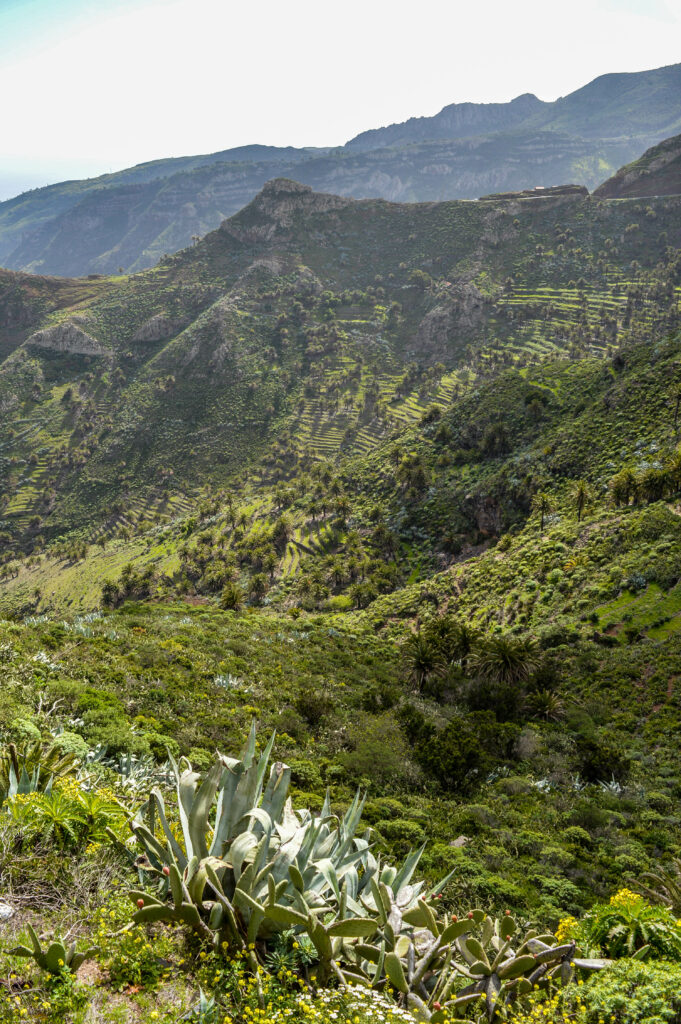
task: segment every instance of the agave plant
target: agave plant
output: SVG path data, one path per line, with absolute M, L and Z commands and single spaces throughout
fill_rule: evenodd
M 155 790 L 130 826 L 144 853 L 136 859 L 142 878 L 157 880 L 156 892 L 137 889 L 129 894 L 138 907 L 133 916 L 134 923 L 163 921 L 187 924 L 216 946 L 225 942 L 244 951 L 259 984 L 258 966 L 277 947 L 281 933 L 294 931 L 313 947 L 316 958 L 313 974 L 318 985 L 334 977 L 342 984 L 361 983 L 381 990 L 390 985 L 398 992 L 400 1001 L 425 1020 L 441 1020 L 483 999 L 486 1018 L 492 1022 L 517 994 L 556 977 L 567 981 L 575 966 L 602 967 L 604 962 L 575 961 L 575 943 L 555 945 L 555 938 L 528 933 L 515 950 L 511 942 L 516 925 L 509 915 L 494 923 L 482 910 L 472 911 L 465 920 L 447 920 L 436 915 L 437 898 L 450 876 L 427 894 L 422 883 L 411 882 L 424 847 L 410 853 L 400 868 L 384 864 L 372 854 L 369 835 L 356 835 L 364 802 L 358 793 L 342 819 L 332 814 L 327 796 L 320 815 L 294 810 L 288 797 L 290 768 L 275 762 L 264 784 L 274 735 L 260 757 L 256 756 L 254 727 L 239 761 L 219 754 L 203 779 L 187 764 L 181 768 L 174 763 L 182 837 L 175 835 L 168 821 L 161 792 Z M 461 990 L 457 984 L 462 976 L 469 983 Z
M 0 806 L 13 795 L 37 792 L 49 792 L 55 779 L 75 774 L 79 763 L 76 755 L 64 752 L 54 744 L 45 745 L 41 740 L 27 743 L 19 749 L 12 742 L 0 751 Z
M 22 957 L 32 958 L 40 968 L 53 975 L 58 976 L 65 969 L 75 972 L 86 959 L 91 959 L 98 951 L 97 947 L 92 947 L 77 953 L 75 942 L 67 947 L 61 938 L 54 940 L 45 951 L 30 923 L 27 927 L 31 941 L 31 947 L 20 945 L 8 951 L 10 955 Z

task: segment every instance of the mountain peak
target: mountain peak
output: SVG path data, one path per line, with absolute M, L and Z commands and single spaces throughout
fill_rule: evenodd
M 297 214 L 321 213 L 347 206 L 354 201 L 339 196 L 315 191 L 310 186 L 285 178 L 276 178 L 269 181 L 246 207 L 221 225 L 221 230 L 241 240 L 247 242 L 282 240 L 287 236 Z
M 259 194 L 255 198 L 254 202 L 259 198 L 281 198 L 304 194 L 312 194 L 313 190 L 311 186 L 300 183 L 294 180 L 283 177 L 278 177 L 266 182 Z

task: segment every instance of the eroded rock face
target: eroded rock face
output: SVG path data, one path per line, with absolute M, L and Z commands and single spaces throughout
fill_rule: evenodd
M 110 350 L 89 334 L 73 320 L 36 332 L 28 338 L 26 344 L 57 352 L 102 357 L 110 355 Z
M 452 288 L 446 300 L 429 311 L 419 324 L 415 340 L 415 348 L 419 353 L 426 354 L 431 358 L 444 356 L 451 353 L 453 348 L 465 340 L 468 333 L 480 324 L 484 314 L 486 300 L 477 287 L 471 283 L 465 283 Z
M 499 536 L 503 527 L 503 519 L 502 510 L 495 498 L 488 495 L 479 495 L 468 494 L 465 499 L 465 510 L 470 519 L 475 522 L 480 533 L 487 536 Z
M 157 314 L 139 327 L 133 336 L 132 341 L 138 343 L 153 343 L 170 338 L 180 329 L 180 325 L 163 314 Z

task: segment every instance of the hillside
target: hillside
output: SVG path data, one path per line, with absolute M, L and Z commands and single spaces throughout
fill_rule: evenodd
M 356 198 L 381 198 L 405 202 L 477 197 L 484 194 L 573 181 L 594 189 L 607 175 L 638 156 L 645 148 L 678 131 L 681 121 L 679 65 L 647 72 L 603 76 L 567 97 L 547 104 L 528 94 L 504 104 L 451 104 L 433 117 L 420 118 L 364 133 L 333 151 L 251 146 L 209 155 L 156 161 L 96 179 L 64 183 L 34 190 L 0 204 L 0 264 L 10 268 L 44 274 L 77 275 L 139 270 L 154 265 L 161 257 L 187 245 L 245 206 L 269 179 L 279 176 L 294 178 L 316 189 Z
M 649 149 L 637 160 L 620 169 L 615 175 L 596 189 L 594 194 L 605 199 L 617 199 L 681 194 L 681 135 L 677 135 Z
M 679 1003 L 681 909 L 666 895 L 681 849 L 678 767 L 681 694 L 681 196 L 608 200 L 574 191 L 504 198 L 409 204 L 315 192 L 294 180 L 276 179 L 206 238 L 138 274 L 75 280 L 0 271 L 0 793 L 6 855 L 0 870 L 6 902 L 0 1010 L 9 1024 L 115 1022 L 406 1024 L 417 1021 L 534 1024 L 647 1024 Z M 429 964 L 428 986 L 414 980 L 418 962 Z
M 142 275 L 73 283 L 5 274 L 1 343 L 9 354 L 0 368 L 0 399 L 4 413 L 0 436 L 4 527 L 23 547 L 77 528 L 88 535 L 99 520 L 112 529 L 129 508 L 168 515 L 208 480 L 221 487 L 241 471 L 250 471 L 281 437 L 289 438 L 288 468 L 267 472 L 287 476 L 299 461 L 367 448 L 472 381 L 494 375 L 501 366 L 573 354 L 607 353 L 626 339 L 675 326 L 668 296 L 674 273 L 658 259 L 662 223 L 669 247 L 681 240 L 681 204 L 675 199 L 659 200 L 650 208 L 573 196 L 502 201 L 410 205 L 351 200 L 315 193 L 295 183 L 275 180 L 251 204 L 198 244 Z

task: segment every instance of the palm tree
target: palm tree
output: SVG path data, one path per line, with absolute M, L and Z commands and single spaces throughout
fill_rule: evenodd
M 668 482 L 666 471 L 650 467 L 643 475 L 639 484 L 640 490 L 644 498 L 649 502 L 657 501 L 663 498 L 667 489 Z
M 467 623 L 458 621 L 447 616 L 443 616 L 430 624 L 427 631 L 429 637 L 437 648 L 444 661 L 449 664 L 459 663 L 463 671 L 466 672 L 469 657 L 479 637 L 477 632 Z
M 670 485 L 674 490 L 678 491 L 681 487 L 681 448 L 675 451 L 669 460 L 666 467 Z
M 585 510 L 591 501 L 592 496 L 591 489 L 587 481 L 580 479 L 574 483 L 571 491 L 571 495 L 574 502 L 577 513 L 578 523 L 580 522 Z
M 551 690 L 547 689 L 543 689 L 535 691 L 528 695 L 525 701 L 525 709 L 532 718 L 548 721 L 557 721 L 564 716 L 564 704 L 561 698 Z
M 442 666 L 440 655 L 438 649 L 424 633 L 420 632 L 409 636 L 402 646 L 402 652 L 409 671 L 409 676 L 416 684 L 417 689 L 420 693 L 430 675 L 439 671 Z
M 249 593 L 256 604 L 259 604 L 267 591 L 267 579 L 263 573 L 257 573 L 250 579 Z
M 621 471 L 612 478 L 609 484 L 613 500 L 617 506 L 624 505 L 628 505 L 631 499 L 636 497 L 638 489 L 638 484 L 635 476 L 632 470 L 627 468 Z
M 226 610 L 232 610 L 237 611 L 242 607 L 243 601 L 243 594 L 241 588 L 235 582 L 228 582 L 222 590 L 220 600 L 220 607 Z
M 543 533 L 544 527 L 545 517 L 553 511 L 553 505 L 552 500 L 546 492 L 539 492 L 533 496 L 532 505 L 534 511 L 539 513 L 540 517 L 540 533 Z
M 471 663 L 479 674 L 490 681 L 504 685 L 524 682 L 538 665 L 538 655 L 536 645 L 533 640 L 514 639 L 506 634 L 489 638 L 476 646 L 471 655 Z

